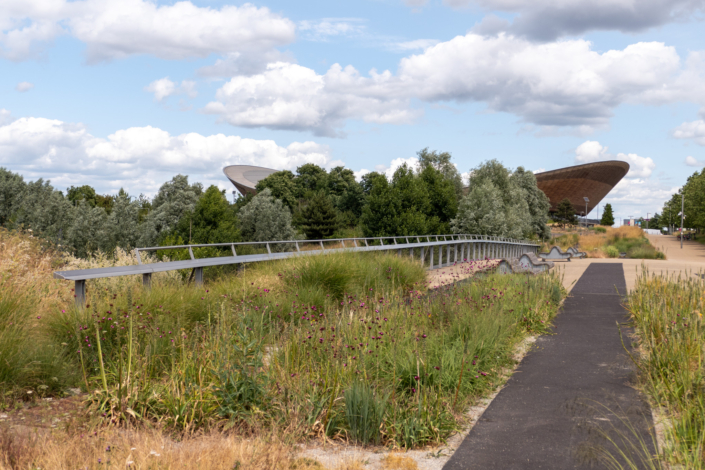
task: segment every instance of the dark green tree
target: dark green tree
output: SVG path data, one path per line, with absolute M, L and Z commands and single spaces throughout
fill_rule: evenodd
M 419 160 L 419 172 L 423 173 L 426 168 L 431 167 L 439 171 L 445 180 L 449 182 L 453 187 L 458 201 L 463 197 L 463 185 L 462 178 L 456 166 L 451 161 L 452 155 L 448 152 L 428 151 L 428 148 L 425 148 L 416 153 Z
M 237 221 L 233 207 L 229 203 L 224 191 L 219 190 L 216 186 L 211 185 L 195 205 L 193 211 L 187 213 L 180 219 L 176 229 L 175 234 L 186 240 L 190 240 L 190 243 L 204 244 L 217 243 L 227 243 L 240 241 L 240 235 L 237 225 Z
M 554 219 L 560 222 L 564 225 L 566 224 L 571 225 L 576 225 L 578 221 L 576 216 L 574 207 L 568 198 L 564 198 L 559 204 L 554 215 Z
M 298 189 L 294 175 L 291 171 L 285 170 L 274 173 L 259 181 L 256 186 L 257 192 L 262 192 L 264 189 L 269 188 L 272 196 L 282 201 L 292 211 L 297 205 L 297 197 Z
M 67 188 L 67 198 L 74 206 L 78 205 L 79 201 L 83 200 L 87 203 L 89 207 L 95 207 L 97 204 L 96 196 L 96 192 L 94 188 L 88 185 L 85 185 L 77 187 L 73 186 Z
M 450 229 L 450 221 L 456 216 L 458 207 L 457 191 L 453 180 L 445 177 L 442 172 L 431 165 L 426 165 L 421 171 L 419 176 L 425 185 L 428 193 L 430 206 L 428 215 L 437 217 L 440 224 L 437 228 L 438 233 L 449 233 Z
M 308 163 L 297 168 L 297 175 L 295 181 L 296 181 L 297 191 L 296 197 L 300 199 L 306 197 L 307 193 L 325 190 L 327 186 L 328 175 L 324 169 L 314 164 Z
M 600 225 L 607 226 L 613 226 L 615 222 L 614 219 L 613 210 L 612 206 L 609 203 L 605 205 L 604 212 L 602 216 L 600 221 Z
M 319 239 L 329 237 L 336 231 L 338 225 L 337 220 L 337 213 L 329 197 L 324 192 L 318 192 L 310 201 L 308 205 L 301 210 L 301 215 L 303 222 L 301 228 L 309 239 Z
M 407 165 L 402 165 L 394 174 L 390 184 L 383 175 L 377 174 L 369 178 L 367 182 L 370 187 L 367 203 L 363 210 L 361 221 L 364 236 L 388 236 L 417 235 L 435 233 L 440 230 L 441 224 L 439 217 L 433 214 L 427 187 L 422 178 L 414 173 Z

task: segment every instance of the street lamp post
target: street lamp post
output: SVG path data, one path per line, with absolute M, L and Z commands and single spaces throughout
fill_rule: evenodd
M 682 192 L 682 201 L 681 220 L 681 226 L 680 235 L 681 241 L 680 239 L 681 250 L 683 247 L 683 235 L 684 215 L 684 195 Z

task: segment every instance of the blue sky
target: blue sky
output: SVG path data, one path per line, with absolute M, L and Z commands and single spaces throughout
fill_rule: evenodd
M 217 1 L 170 2 L 87 0 L 2 0 L 0 22 L 0 165 L 31 179 L 46 178 L 61 190 L 71 185 L 91 184 L 102 193 L 115 193 L 122 186 L 132 194 L 154 194 L 161 184 L 179 172 L 194 180 L 231 189 L 221 170 L 224 165 L 241 163 L 291 169 L 309 161 L 328 167 L 342 164 L 361 175 L 366 171 L 392 171 L 403 162 L 412 163 L 416 152 L 424 147 L 450 152 L 462 173 L 493 157 L 508 166 L 542 170 L 607 159 L 628 160 L 633 170 L 603 202 L 613 204 L 617 217 L 640 216 L 659 211 L 664 200 L 705 163 L 705 69 L 704 0 L 361 0 L 354 2 L 298 1 L 235 2 Z

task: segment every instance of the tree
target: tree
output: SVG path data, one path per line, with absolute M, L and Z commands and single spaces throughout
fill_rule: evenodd
M 178 223 L 175 234 L 190 243 L 201 244 L 226 243 L 241 241 L 234 210 L 229 203 L 225 194 L 225 190 L 222 191 L 212 184 L 194 206 L 194 210 L 185 214 Z
M 264 241 L 291 240 L 295 239 L 296 234 L 291 224 L 291 213 L 287 207 L 279 199 L 275 199 L 271 194 L 271 190 L 268 188 L 254 196 L 251 201 L 239 211 L 239 215 L 242 235 L 247 241 Z
M 577 224 L 577 219 L 574 208 L 572 204 L 568 198 L 564 198 L 559 204 L 554 215 L 554 219 L 563 223 L 564 226 L 566 224 L 573 225 Z
M 523 197 L 528 206 L 530 218 L 530 232 L 536 234 L 543 239 L 549 235 L 550 230 L 547 224 L 550 205 L 549 199 L 542 190 L 538 188 L 535 175 L 532 171 L 527 171 L 522 167 L 518 167 L 511 175 L 510 180 L 522 189 L 524 193 L 524 196 L 515 195 L 515 197 Z
M 118 194 L 114 199 L 113 211 L 107 216 L 106 239 L 106 244 L 102 247 L 104 251 L 111 253 L 117 246 L 127 252 L 136 246 L 139 236 L 138 226 L 140 205 L 138 201 L 133 201 L 131 197 L 121 188 Z
M 613 211 L 611 204 L 610 205 L 609 203 L 605 205 L 603 214 L 600 221 L 600 224 L 604 226 L 613 226 L 615 222 L 614 220 Z
M 308 205 L 302 210 L 303 223 L 301 227 L 309 239 L 319 239 L 331 236 L 337 230 L 337 214 L 335 209 L 328 196 L 319 191 L 310 201 Z
M 189 186 L 188 176 L 176 175 L 172 180 L 163 184 L 152 202 L 152 209 L 146 217 L 144 222 L 140 227 L 139 245 L 144 246 L 152 246 L 175 229 L 184 214 L 192 211 L 203 192 L 202 186 L 199 182 Z
M 45 181 L 41 178 L 33 182 L 29 182 L 20 196 L 14 209 L 12 224 L 14 226 L 33 230 L 38 235 L 59 240 L 71 225 L 75 214 L 71 202 L 66 199 L 61 191 L 55 189 L 51 186 L 50 181 Z
M 5 226 L 9 225 L 19 205 L 22 196 L 27 186 L 21 175 L 14 173 L 0 166 L 0 226 Z
M 364 184 L 369 186 L 369 194 L 360 220 L 365 236 L 387 236 L 420 235 L 436 232 L 441 224 L 438 217 L 432 214 L 429 195 L 425 182 L 405 164 L 396 170 L 390 183 L 383 175 L 375 174 L 366 180 Z
M 419 176 L 424 183 L 428 194 L 430 204 L 429 215 L 437 217 L 440 223 L 438 229 L 439 233 L 447 233 L 450 229 L 450 221 L 456 216 L 458 208 L 457 190 L 452 179 L 445 178 L 442 172 L 431 165 L 427 165 L 421 171 Z
M 519 238 L 539 232 L 541 235 L 541 212 L 546 205 L 539 194 L 530 186 L 536 182 L 521 167 L 514 178 L 509 170 L 496 160 L 491 160 L 481 164 L 471 172 L 469 192 L 461 201 L 457 217 L 450 223 L 456 233 L 472 233 Z M 529 200 L 535 206 L 530 209 Z M 536 217 L 535 224 L 532 215 Z
M 256 186 L 256 191 L 261 192 L 268 187 L 271 191 L 271 195 L 280 200 L 285 204 L 293 211 L 297 204 L 297 197 L 296 197 L 298 190 L 295 180 L 294 174 L 291 171 L 285 170 L 274 173 L 259 181 Z
M 84 200 L 90 207 L 96 207 L 96 194 L 95 189 L 88 185 L 85 185 L 77 187 L 73 186 L 67 188 L 67 198 L 75 207 L 80 200 Z
M 111 228 L 107 223 L 108 216 L 103 208 L 97 207 L 92 207 L 83 199 L 79 199 L 75 209 L 75 216 L 71 225 L 66 232 L 65 237 L 65 243 L 73 252 L 75 256 L 83 258 L 94 254 L 99 250 L 106 250 L 108 246 L 108 235 L 105 230 Z
M 485 180 L 471 186 L 468 195 L 463 198 L 459 206 L 458 215 L 451 223 L 452 230 L 456 233 L 466 233 L 482 235 L 509 236 L 514 235 L 517 239 L 522 233 L 512 229 L 506 215 L 501 192 L 491 181 Z
M 422 173 L 426 168 L 430 167 L 440 172 L 444 179 L 450 183 L 454 189 L 457 201 L 463 197 L 463 185 L 462 178 L 456 166 L 451 161 L 452 155 L 447 152 L 440 153 L 436 151 L 429 152 L 427 147 L 416 153 L 419 160 L 419 172 Z
M 311 163 L 307 163 L 297 168 L 297 174 L 296 178 L 297 192 L 296 197 L 300 199 L 305 197 L 308 192 L 314 192 L 326 189 L 328 176 L 325 170 L 319 166 Z

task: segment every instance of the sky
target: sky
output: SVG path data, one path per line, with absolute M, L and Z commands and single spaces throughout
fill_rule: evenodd
M 222 173 L 224 165 L 245 164 L 292 170 L 308 161 L 329 168 L 344 164 L 359 177 L 370 170 L 391 173 L 402 163 L 411 163 L 422 148 L 450 152 L 461 174 L 489 159 L 497 159 L 508 167 L 542 171 L 583 163 L 614 159 L 628 161 L 632 170 L 600 204 L 611 203 L 617 219 L 652 215 L 705 161 L 705 0 L 364 0 L 331 2 L 319 0 L 238 2 L 211 0 L 172 1 L 122 0 L 0 0 L 0 165 L 29 179 L 45 178 L 60 190 L 88 183 L 101 193 L 114 194 L 122 187 L 132 195 L 155 195 L 161 184 L 177 174 L 230 191 L 234 189 Z

